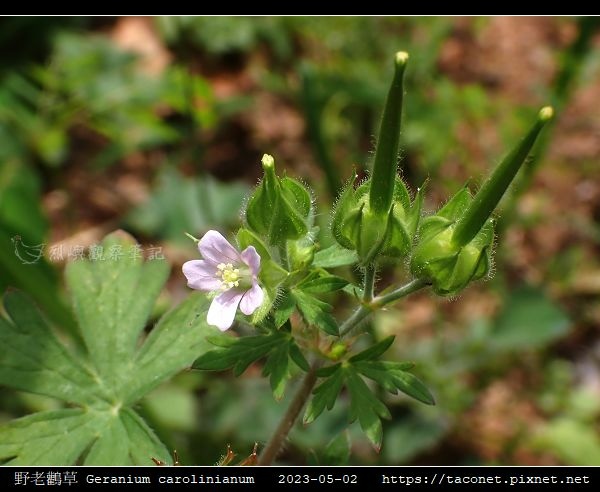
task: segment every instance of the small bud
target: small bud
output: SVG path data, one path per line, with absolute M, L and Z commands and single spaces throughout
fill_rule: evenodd
M 261 161 L 262 164 L 264 169 L 268 168 L 272 168 L 274 169 L 275 162 L 273 156 L 272 156 L 268 154 L 264 154 Z
M 314 257 L 316 246 L 313 240 L 309 237 L 304 237 L 299 240 L 287 242 L 287 256 L 289 263 L 290 271 L 304 270 L 312 264 Z
M 271 245 L 285 245 L 285 241 L 298 239 L 306 235 L 312 224 L 312 206 L 310 193 L 301 183 L 291 178 L 285 177 L 280 178 L 276 176 L 274 160 L 272 156 L 265 154 L 262 159 L 264 177 L 249 200 L 246 210 L 246 219 L 249 229 L 261 236 Z
M 328 358 L 334 361 L 338 361 L 341 358 L 347 353 L 348 348 L 346 344 L 342 342 L 337 342 L 332 345 L 327 355 Z

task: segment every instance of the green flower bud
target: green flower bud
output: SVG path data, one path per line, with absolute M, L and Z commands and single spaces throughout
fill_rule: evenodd
M 417 278 L 423 278 L 431 281 L 433 290 L 440 295 L 454 295 L 464 288 L 470 282 L 486 276 L 491 268 L 495 221 L 490 216 L 525 160 L 542 128 L 553 116 L 553 108 L 545 107 L 540 111 L 534 124 L 526 136 L 493 171 L 474 198 L 466 187 L 457 193 L 438 213 L 423 220 L 419 228 L 419 242 L 413 251 L 411 262 L 411 272 Z
M 308 236 L 296 241 L 287 241 L 287 255 L 290 266 L 290 271 L 304 270 L 312 264 L 314 257 L 316 246 L 313 239 Z
M 298 181 L 285 176 L 281 178 L 276 176 L 274 160 L 272 156 L 265 154 L 262 160 L 264 176 L 254 193 L 249 199 L 246 209 L 246 223 L 251 230 L 264 238 L 268 244 L 283 246 L 287 240 L 298 239 L 306 235 L 312 224 L 313 217 L 311 196 L 307 189 Z
M 328 358 L 334 361 L 337 361 L 343 357 L 347 352 L 348 348 L 346 344 L 342 342 L 335 342 L 330 349 L 327 354 Z

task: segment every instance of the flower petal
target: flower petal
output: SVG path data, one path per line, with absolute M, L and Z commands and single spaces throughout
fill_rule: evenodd
M 244 263 L 250 267 L 251 271 L 254 276 L 258 275 L 260 268 L 261 258 L 254 247 L 255 246 L 248 246 L 240 255 Z
M 220 331 L 225 331 L 230 328 L 233 323 L 238 305 L 244 294 L 245 293 L 235 289 L 230 289 L 217 296 L 211 303 L 207 316 L 207 320 L 208 324 L 218 327 Z
M 252 286 L 249 290 L 245 292 L 241 300 L 240 305 L 240 310 L 246 315 L 251 315 L 257 308 L 261 306 L 264 300 L 264 293 L 260 286 L 254 281 Z
M 209 230 L 200 240 L 198 244 L 198 248 L 203 258 L 208 261 L 216 265 L 220 263 L 227 263 L 238 264 L 240 261 L 240 255 L 236 249 L 218 232 L 214 230 Z
M 197 290 L 210 291 L 218 290 L 221 286 L 221 280 L 216 275 L 216 269 L 215 265 L 203 260 L 191 260 L 184 263 L 182 270 L 187 279 L 189 287 Z

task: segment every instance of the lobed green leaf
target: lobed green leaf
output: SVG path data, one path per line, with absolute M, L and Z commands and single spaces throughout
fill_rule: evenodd
M 302 281 L 297 287 L 299 289 L 308 294 L 319 294 L 332 292 L 343 289 L 349 282 L 343 278 L 333 275 L 328 275 L 318 276 L 314 275 Z
M 358 373 L 353 370 L 347 371 L 346 383 L 350 396 L 350 421 L 358 419 L 360 426 L 376 449 L 380 450 L 383 435 L 382 426 L 380 418 L 392 418 L 386 407 L 372 392 Z
M 358 258 L 356 252 L 342 247 L 336 244 L 316 253 L 315 254 L 313 262 L 313 266 L 321 268 L 332 268 L 352 265 L 358 263 Z
M 19 292 L 9 292 L 3 297 L 7 317 L 0 317 L 0 342 L 5 348 L 0 354 L 0 383 L 13 388 L 58 398 L 75 408 L 32 414 L 0 426 L 0 461 L 15 465 L 150 465 L 152 456 L 170 463 L 169 453 L 152 430 L 131 407 L 150 390 L 191 363 L 211 346 L 205 337 L 215 329 L 208 326 L 205 319 L 208 303 L 207 298 L 196 293 L 164 316 L 144 340 L 142 334 L 168 272 L 167 263 L 158 261 L 143 262 L 141 257 L 126 257 L 126 252 L 120 256 L 98 261 L 80 260 L 67 267 L 67 278 L 82 339 L 86 350 L 78 345 L 70 347 L 57 338 L 30 300 Z M 109 235 L 101 244 L 105 252 L 112 247 L 114 252 L 136 244 L 125 232 Z
M 339 364 L 337 365 L 336 370 L 331 373 L 328 378 L 313 390 L 313 396 L 308 405 L 304 417 L 304 422 L 307 424 L 312 422 L 326 409 L 331 410 L 335 404 L 344 382 L 344 372 Z
M 328 304 L 319 300 L 299 289 L 292 289 L 292 295 L 295 300 L 299 310 L 306 323 L 317 327 L 330 335 L 339 336 L 339 329 L 336 321 L 330 313 L 332 307 Z
M 350 358 L 349 362 L 353 363 L 365 360 L 371 360 L 376 359 L 380 356 L 387 351 L 387 350 L 392 344 L 396 336 L 391 335 L 382 340 L 374 345 L 355 355 Z

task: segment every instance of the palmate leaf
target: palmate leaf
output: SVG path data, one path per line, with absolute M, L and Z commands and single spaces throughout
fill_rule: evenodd
M 108 401 L 109 395 L 99 389 L 95 391 L 89 391 L 95 385 L 96 375 L 92 368 L 88 367 L 55 338 L 40 314 L 32 305 L 30 300 L 19 291 L 9 291 L 4 298 L 4 308 L 13 321 L 0 318 L 0 341 L 2 348 L 0 355 L 0 384 L 26 391 L 52 396 L 67 402 L 82 405 L 92 405 L 96 403 Z
M 387 391 L 395 394 L 399 390 L 417 400 L 432 406 L 435 402 L 433 397 L 425 385 L 415 376 L 408 371 L 414 364 L 405 362 L 405 363 L 382 361 L 362 361 L 354 364 L 353 367 L 363 375 L 377 382 Z
M 47 395 L 68 403 L 73 408 L 32 414 L 0 426 L 0 462 L 12 465 L 111 465 L 151 465 L 151 456 L 170 463 L 170 454 L 151 429 L 131 406 L 145 394 L 171 376 L 189 365 L 210 347 L 205 337 L 215 329 L 207 326 L 204 315 L 208 300 L 195 293 L 162 318 L 145 339 L 142 335 L 155 301 L 166 279 L 168 264 L 155 260 L 145 262 L 135 254 L 135 241 L 125 233 L 117 232 L 107 237 L 101 245 L 104 250 L 123 253 L 104 260 L 81 260 L 67 266 L 67 282 L 85 351 L 77 350 L 57 338 L 31 301 L 21 293 L 12 290 L 5 295 L 4 302 L 7 318 L 0 318 L 0 384 L 24 391 Z
M 379 450 L 382 439 L 382 427 L 380 418 L 389 418 L 390 414 L 385 406 L 373 393 L 366 384 L 361 376 L 352 365 L 346 364 L 333 365 L 326 379 L 313 390 L 313 397 L 308 404 L 304 417 L 304 423 L 311 423 L 326 409 L 331 410 L 335 404 L 342 387 L 346 387 L 350 396 L 350 421 L 358 420 L 361 427 L 374 446 Z
M 336 336 L 339 336 L 339 328 L 335 319 L 330 313 L 332 306 L 299 289 L 293 289 L 291 294 L 296 303 L 300 313 L 307 324 L 316 326 L 328 334 Z
M 290 333 L 284 330 L 278 330 L 265 335 L 249 336 L 238 338 L 223 335 L 208 337 L 208 341 L 213 344 L 213 348 L 205 353 L 194 362 L 192 368 L 202 370 L 222 370 L 233 369 L 234 375 L 238 376 L 244 372 L 251 363 L 263 358 L 267 358 L 263 370 L 263 374 L 270 377 L 271 388 L 276 399 L 280 399 L 284 393 L 285 387 L 291 371 L 291 362 L 295 363 L 298 367 L 305 371 L 309 371 L 309 365 Z
M 327 379 L 313 390 L 313 397 L 310 401 L 305 412 L 304 418 L 304 422 L 308 424 L 314 421 L 325 409 L 331 410 L 335 403 L 344 383 L 345 375 L 344 371 L 339 364 L 334 366 Z
M 316 375 L 324 379 L 313 391 L 313 396 L 308 405 L 304 417 L 304 423 L 313 422 L 325 409 L 332 410 L 343 386 L 347 390 L 350 401 L 350 421 L 358 420 L 362 430 L 376 449 L 380 449 L 383 435 L 381 418 L 390 418 L 390 414 L 385 405 L 367 385 L 364 378 L 372 379 L 388 392 L 396 394 L 399 390 L 421 402 L 430 405 L 434 404 L 433 396 L 421 381 L 408 371 L 415 364 L 407 362 L 376 361 L 392 344 L 394 337 L 390 336 L 365 350 L 351 357 L 347 361 L 320 368 Z
M 346 385 L 350 395 L 350 420 L 353 421 L 357 419 L 363 431 L 378 451 L 380 449 L 383 435 L 381 418 L 392 418 L 387 408 L 372 392 L 359 374 L 353 370 L 347 372 Z

